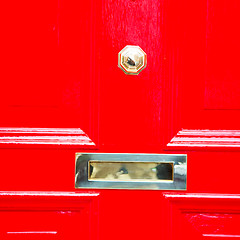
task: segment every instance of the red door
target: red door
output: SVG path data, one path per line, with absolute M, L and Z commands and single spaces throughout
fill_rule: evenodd
M 81 238 L 90 239 L 185 239 L 195 238 L 222 239 L 239 238 L 240 200 L 238 178 L 239 166 L 240 106 L 239 61 L 240 49 L 239 18 L 240 4 L 238 0 L 201 0 L 194 1 L 180 0 L 102 0 L 80 1 L 70 0 L 16 1 L 3 1 L 0 10 L 1 27 L 0 104 L 1 111 L 0 126 L 0 155 L 1 159 L 0 176 L 0 234 L 3 239 L 71 239 Z M 188 164 L 187 191 L 148 190 L 76 189 L 74 184 L 75 172 L 75 154 L 80 152 L 105 153 L 187 154 Z M 147 55 L 147 67 L 138 75 L 126 75 L 118 66 L 118 53 L 127 45 L 140 46 Z

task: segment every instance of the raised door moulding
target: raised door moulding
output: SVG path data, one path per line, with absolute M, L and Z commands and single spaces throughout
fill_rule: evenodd
M 59 210 L 63 209 L 68 210 L 78 210 L 84 208 L 89 204 L 98 199 L 100 193 L 88 192 L 50 192 L 52 191 L 46 192 L 34 191 L 30 192 L 26 191 L 18 191 L 16 192 L 13 191 L 9 192 L 0 192 L 0 211 L 5 210 L 17 210 L 21 211 L 28 210 Z
M 37 191 L 31 192 L 24 192 L 20 191 L 16 192 L 0 192 L 0 214 L 8 214 L 9 211 L 12 214 L 17 214 L 17 218 L 10 222 L 9 219 L 5 223 L 1 225 L 1 229 L 0 233 L 3 239 L 50 239 L 49 236 L 56 235 L 57 239 L 72 239 L 77 236 L 75 232 L 73 233 L 67 226 L 63 231 L 60 227 L 56 229 L 56 224 L 53 224 L 49 230 L 48 228 L 48 224 L 39 225 L 36 229 L 29 222 L 34 220 L 27 219 L 25 214 L 44 213 L 45 211 L 45 216 L 49 216 L 50 213 L 58 213 L 62 216 L 70 213 L 68 220 L 71 221 L 79 221 L 79 229 L 76 229 L 78 232 L 84 234 L 84 239 L 93 240 L 98 239 L 99 231 L 99 198 L 100 194 L 97 192 L 50 192 Z M 79 214 L 76 219 L 76 214 L 70 214 L 74 212 Z M 21 224 L 16 223 L 21 219 L 22 220 Z M 76 222 L 71 224 L 76 224 Z
M 84 148 L 95 148 L 96 144 L 92 141 L 84 131 L 79 128 L 0 128 L 0 147 L 13 146 L 25 146 L 23 145 L 32 146 L 74 146 Z
M 240 130 L 194 130 L 182 129 L 175 135 L 167 145 L 167 148 L 176 149 L 182 149 L 186 150 L 188 148 L 200 148 L 204 147 L 215 148 L 239 148 L 240 146 Z

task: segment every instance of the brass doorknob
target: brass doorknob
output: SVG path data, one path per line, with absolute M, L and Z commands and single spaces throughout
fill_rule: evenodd
M 119 52 L 118 57 L 118 64 L 119 68 L 123 70 L 126 74 L 137 75 L 146 67 L 147 61 L 147 54 L 138 46 L 127 45 L 126 47 L 125 47 Z

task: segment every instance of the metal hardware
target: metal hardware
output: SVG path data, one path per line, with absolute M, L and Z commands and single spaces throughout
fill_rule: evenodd
M 173 181 L 173 163 L 149 162 L 125 162 L 103 161 L 91 161 L 91 159 L 88 163 L 88 171 L 89 169 L 88 180 L 91 181 L 136 181 L 143 182 L 154 181 L 152 182 L 159 181 L 167 180 Z
M 126 74 L 137 75 L 146 67 L 147 61 L 147 56 L 145 52 L 138 46 L 134 46 L 128 45 L 125 47 L 119 52 L 118 57 L 118 65 Z
M 76 153 L 76 160 L 75 185 L 76 188 L 85 188 L 130 189 L 171 189 L 186 190 L 187 159 L 187 155 L 169 154 L 122 154 Z

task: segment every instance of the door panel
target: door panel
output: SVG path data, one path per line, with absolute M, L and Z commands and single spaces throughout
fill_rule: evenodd
M 69 211 L 67 212 L 61 211 L 57 212 L 45 211 L 47 212 L 42 211 L 38 212 L 34 211 L 14 212 L 5 211 L 5 212 L 0 213 L 0 218 L 4 221 L 1 226 L 1 234 L 4 239 L 32 239 L 30 238 L 39 239 L 61 239 L 63 238 L 68 239 L 72 234 L 75 235 L 79 233 L 83 234 L 83 228 L 78 226 L 77 222 L 81 222 L 81 214 L 78 212 Z
M 78 235 L 87 239 L 95 239 L 98 234 L 97 223 L 98 222 L 97 217 L 92 217 L 98 214 L 98 208 L 96 202 L 98 202 L 98 194 L 84 193 L 60 192 L 0 192 L 0 216 L 1 222 L 0 231 L 0 235 L 2 239 L 50 239 L 74 239 Z M 90 228 L 93 231 L 89 231 Z
M 118 0 L 84 1 L 68 0 L 34 2 L 26 0 L 20 2 L 14 0 L 2 3 L 0 18 L 2 25 L 0 43 L 1 54 L 0 75 L 1 80 L 0 95 L 0 160 L 0 191 L 13 191 L 5 198 L 6 192 L 0 193 L 0 218 L 6 219 L 3 233 L 6 238 L 26 239 L 28 233 L 31 238 L 43 238 L 35 232 L 50 232 L 49 239 L 74 239 L 78 238 L 111 240 L 134 239 L 172 239 L 232 238 L 240 235 L 236 225 L 239 219 L 238 181 L 239 157 L 239 82 L 238 57 L 239 53 L 238 14 L 240 6 L 237 0 L 200 0 L 194 1 L 182 0 Z M 106 153 L 131 153 L 188 154 L 187 193 L 144 190 L 75 189 L 75 152 Z M 138 75 L 133 76 L 127 75 L 118 68 L 118 53 L 127 45 L 138 45 L 147 53 L 147 67 Z M 92 200 L 99 196 L 99 202 Z
M 96 16 L 91 13 L 93 12 L 91 0 L 83 4 L 75 2 L 61 1 L 48 1 L 34 2 L 25 0 L 20 3 L 14 0 L 3 3 L 1 9 L 1 15 L 0 19 L 2 23 L 0 46 L 1 50 L 0 71 L 1 84 L 0 91 L 0 105 L 1 113 L 0 126 L 10 128 L 14 127 L 21 128 L 25 127 L 30 128 L 80 128 L 87 132 L 93 136 L 97 130 L 96 119 L 91 117 L 95 114 L 97 104 L 95 100 L 97 97 L 94 71 L 95 63 L 95 42 L 91 40 L 95 37 L 94 24 Z
M 238 67 L 239 39 L 239 35 L 236 30 L 239 24 L 238 17 L 238 12 L 240 7 L 238 1 L 218 1 L 210 0 L 208 1 L 199 1 L 192 3 L 185 1 L 181 2 L 177 1 L 172 1 L 169 8 L 167 19 L 167 31 L 169 63 L 169 68 L 166 93 L 171 93 L 166 95 L 169 103 L 166 107 L 171 109 L 168 118 L 173 119 L 168 125 L 171 130 L 167 138 L 166 143 L 170 142 L 169 146 L 174 147 L 170 140 L 176 143 L 176 139 L 172 139 L 174 135 L 181 137 L 185 134 L 193 137 L 205 137 L 205 142 L 201 142 L 200 147 L 212 145 L 217 148 L 217 140 L 213 139 L 212 143 L 208 144 L 207 138 L 211 141 L 210 136 L 216 137 L 223 141 L 226 134 L 225 130 L 239 130 L 239 121 L 240 117 L 239 108 L 239 72 Z M 232 142 L 227 136 L 229 143 L 224 145 L 233 145 L 237 148 L 236 138 L 237 131 L 227 132 L 234 138 Z M 174 73 L 170 72 L 174 68 Z M 210 130 L 218 130 L 218 132 L 212 131 Z M 179 7 L 182 11 L 178 11 Z M 184 132 L 180 132 L 183 128 Z M 187 134 L 185 130 L 189 130 Z
M 207 15 L 206 32 L 206 66 L 205 89 L 205 102 L 204 107 L 205 109 L 224 110 L 239 110 L 240 106 L 240 95 L 238 82 L 240 77 L 237 58 L 238 58 L 240 51 L 239 43 L 240 37 L 236 29 L 239 20 L 238 15 L 240 7 L 238 0 L 229 2 L 225 1 L 217 2 L 219 1 L 208 1 L 207 6 L 208 11 Z

